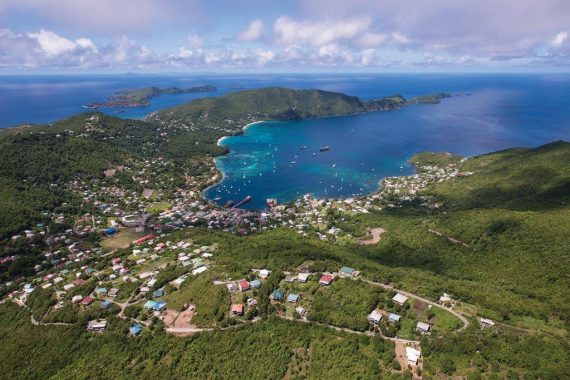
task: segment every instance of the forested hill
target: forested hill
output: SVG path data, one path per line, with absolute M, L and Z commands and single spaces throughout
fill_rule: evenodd
M 193 122 L 197 120 L 214 123 L 244 122 L 262 120 L 292 120 L 351 114 L 381 110 L 387 111 L 402 108 L 412 104 L 399 94 L 387 97 L 363 101 L 356 97 L 338 93 L 312 89 L 308 90 L 298 90 L 283 88 L 263 88 L 233 93 L 214 98 L 197 99 L 187 104 L 159 111 L 149 116 L 149 120 L 154 120 L 164 122 L 174 121 Z M 446 94 L 429 95 L 438 99 L 451 96 Z
M 156 112 L 149 118 L 163 121 L 168 120 L 181 120 L 192 121 L 206 119 L 211 122 L 222 122 L 226 120 L 247 119 L 260 119 L 287 120 L 350 114 L 364 112 L 364 105 L 358 98 L 338 93 L 316 90 L 297 90 L 282 88 L 264 88 L 237 92 L 218 97 L 198 99 L 186 104 Z

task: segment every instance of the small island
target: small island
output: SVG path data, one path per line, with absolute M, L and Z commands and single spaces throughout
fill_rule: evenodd
M 102 107 L 112 108 L 125 107 L 142 107 L 150 105 L 150 102 L 153 97 L 161 95 L 174 94 L 193 93 L 214 92 L 218 89 L 212 85 L 202 85 L 183 89 L 175 87 L 170 87 L 161 89 L 157 87 L 148 87 L 136 89 L 118 91 L 112 96 L 108 97 L 107 101 L 91 103 L 83 108 L 96 109 Z

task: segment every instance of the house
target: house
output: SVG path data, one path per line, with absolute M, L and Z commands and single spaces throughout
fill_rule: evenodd
M 297 277 L 297 280 L 302 283 L 306 283 L 307 282 L 310 275 L 310 273 L 299 273 Z
M 240 290 L 240 291 L 244 292 L 249 290 L 250 289 L 250 285 L 248 281 L 244 280 L 242 280 L 238 282 L 238 286 Z
M 119 290 L 116 288 L 111 288 L 108 293 L 108 296 L 113 298 L 117 295 Z
M 419 360 L 420 355 L 421 357 L 421 352 L 418 350 L 412 347 L 406 347 L 406 355 L 408 362 L 408 364 L 413 365 L 417 365 Z
M 100 319 L 98 320 L 93 320 L 88 322 L 87 326 L 87 330 L 90 331 L 102 331 L 106 329 L 107 325 L 107 321 L 104 319 Z
M 121 258 L 119 257 L 115 257 L 117 258 L 114 258 L 111 260 L 113 265 L 117 265 L 117 264 L 121 263 Z
M 142 328 L 140 324 L 136 323 L 131 326 L 129 330 L 132 335 L 137 336 L 142 332 Z
M 257 305 L 257 300 L 253 298 L 248 298 L 247 301 L 248 306 L 251 307 Z
M 80 295 L 77 295 L 73 296 L 71 300 L 72 300 L 72 303 L 77 303 L 82 302 L 80 301 L 84 298 Z
M 262 283 L 258 280 L 256 279 L 252 281 L 251 280 L 250 285 L 255 288 L 256 288 L 256 289 L 261 287 Z
M 149 300 L 144 304 L 144 308 L 149 310 L 154 309 L 155 305 L 156 307 L 157 302 L 150 300 Z
M 388 322 L 391 323 L 399 323 L 401 319 L 401 316 L 393 313 L 390 313 L 388 317 Z
M 153 308 L 154 311 L 160 311 L 165 308 L 166 304 L 165 302 L 159 301 L 160 302 L 156 302 Z
M 333 279 L 334 278 L 330 275 L 324 275 L 320 277 L 319 284 L 323 286 L 328 286 L 332 283 Z
M 234 292 L 238 290 L 236 285 L 234 283 L 230 283 L 226 285 L 227 288 L 229 292 Z
M 301 317 L 305 315 L 306 311 L 306 309 L 300 306 L 295 309 L 295 310 Z
M 480 318 L 480 328 L 483 329 L 490 328 L 495 326 L 495 324 L 492 320 L 484 318 Z
M 289 283 L 293 283 L 295 280 L 293 276 L 286 276 L 285 279 L 285 281 Z
M 340 273 L 345 276 L 351 276 L 349 277 L 356 276 L 357 272 L 352 268 L 348 267 L 345 266 L 340 269 Z
M 103 230 L 106 235 L 108 236 L 112 236 L 116 234 L 118 232 L 116 228 L 112 227 L 110 227 Z
M 259 276 L 263 279 L 267 278 L 270 274 L 270 271 L 266 269 L 263 269 L 259 271 Z
M 398 304 L 402 306 L 405 304 L 408 298 L 404 295 L 400 293 L 397 293 L 392 299 L 394 303 Z
M 427 323 L 423 322 L 418 322 L 416 327 L 416 331 L 420 332 L 422 334 L 428 334 L 430 331 L 431 327 L 432 326 Z
M 164 296 L 164 290 L 162 289 L 158 289 L 153 292 L 153 296 L 154 298 L 158 298 Z
M 275 289 L 272 293 L 272 299 L 276 301 L 279 301 L 283 299 L 284 295 L 283 291 L 279 289 Z
M 85 306 L 89 306 L 90 304 L 94 302 L 94 298 L 91 296 L 86 296 L 81 302 L 81 304 Z
M 289 294 L 287 301 L 291 303 L 297 303 L 299 299 L 300 298 L 298 294 Z
M 103 309 L 107 309 L 111 306 L 112 302 L 108 300 L 106 300 L 102 302 L 101 306 Z
M 80 278 L 77 278 L 74 283 L 76 286 L 80 286 L 84 284 L 85 284 L 86 281 Z
M 196 275 L 204 272 L 208 269 L 207 268 L 206 266 L 201 266 L 193 270 L 192 271 L 192 275 Z
M 102 287 L 101 288 L 97 288 L 95 291 L 97 295 L 98 296 L 102 296 L 106 295 L 107 291 L 107 289 Z
M 373 323 L 378 324 L 382 320 L 383 316 L 380 310 L 376 309 L 375 308 L 368 316 L 368 320 Z
M 63 288 L 66 292 L 67 291 L 73 288 L 74 287 L 76 286 L 72 283 L 69 284 L 67 284 L 63 286 Z
M 244 305 L 242 304 L 232 304 L 231 307 L 231 314 L 234 315 L 243 315 L 244 313 Z
M 444 294 L 439 298 L 439 303 L 442 305 L 446 305 L 451 303 L 452 302 L 452 298 L 446 293 L 442 293 Z

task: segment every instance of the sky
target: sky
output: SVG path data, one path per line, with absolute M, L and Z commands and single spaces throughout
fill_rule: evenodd
M 570 71 L 570 0 L 265 0 L 0 0 L 0 73 L 25 72 L 265 72 L 359 71 L 382 72 L 548 71 Z

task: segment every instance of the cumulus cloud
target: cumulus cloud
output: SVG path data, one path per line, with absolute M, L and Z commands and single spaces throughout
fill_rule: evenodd
M 321 46 L 343 40 L 348 40 L 360 34 L 368 29 L 370 25 L 370 19 L 359 19 L 343 21 L 329 22 L 315 22 L 307 21 L 299 22 L 285 16 L 277 19 L 274 24 L 274 31 L 278 43 L 284 45 L 307 44 L 314 46 Z
M 242 42 L 259 40 L 263 34 L 263 22 L 260 20 L 253 20 L 246 29 L 236 34 L 235 39 Z
M 188 44 L 191 48 L 198 49 L 202 47 L 203 43 L 203 41 L 201 37 L 197 35 L 189 35 L 187 39 L 188 40 Z

